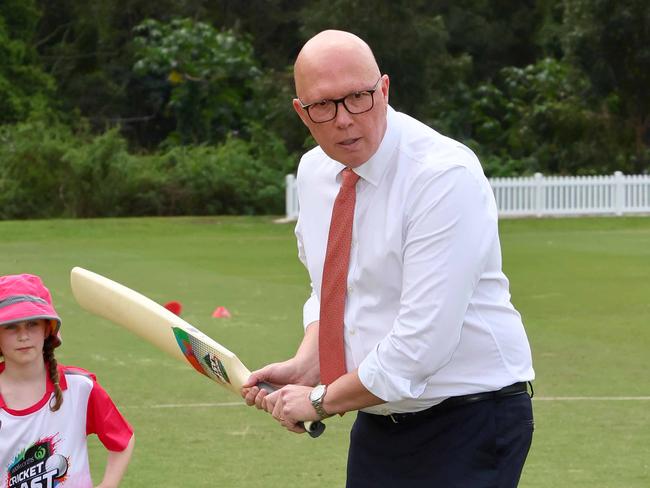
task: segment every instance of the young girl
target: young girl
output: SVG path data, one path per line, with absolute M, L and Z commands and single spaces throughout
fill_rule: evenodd
M 0 488 L 7 488 L 89 488 L 93 487 L 89 468 L 86 437 L 94 432 L 109 452 L 104 477 L 98 488 L 117 487 L 125 472 L 132 453 L 134 442 L 133 431 L 102 387 L 98 384 L 94 375 L 82 369 L 58 365 L 53 350 L 61 344 L 59 332 L 61 321 L 53 306 L 49 291 L 38 276 L 23 274 L 0 277 L 0 357 L 4 359 L 0 364 Z

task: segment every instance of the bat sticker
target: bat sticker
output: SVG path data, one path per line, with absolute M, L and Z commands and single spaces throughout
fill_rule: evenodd
M 176 340 L 183 354 L 188 361 L 198 372 L 215 380 L 223 384 L 231 384 L 225 367 L 222 362 L 216 354 L 208 349 L 206 345 L 186 331 L 177 327 L 172 327 Z
M 219 377 L 222 381 L 226 383 L 230 383 L 227 372 L 223 364 L 215 354 L 208 352 L 203 359 L 206 364 L 215 375 Z

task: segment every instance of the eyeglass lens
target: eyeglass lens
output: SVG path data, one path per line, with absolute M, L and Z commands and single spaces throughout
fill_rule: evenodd
M 342 103 L 347 110 L 352 114 L 357 114 L 369 111 L 373 106 L 373 94 L 368 91 L 363 91 L 350 94 L 340 101 L 328 100 L 323 100 L 322 102 L 311 105 L 309 109 L 309 114 L 314 122 L 324 122 L 335 118 L 337 110 L 338 103 Z

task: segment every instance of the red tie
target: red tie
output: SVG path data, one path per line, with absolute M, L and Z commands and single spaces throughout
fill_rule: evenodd
M 319 339 L 320 378 L 322 384 L 329 384 L 342 375 L 346 373 L 346 367 L 343 335 L 344 317 L 350 250 L 356 193 L 355 186 L 359 178 L 349 167 L 342 171 L 342 184 L 333 207 L 322 279 L 320 304 Z

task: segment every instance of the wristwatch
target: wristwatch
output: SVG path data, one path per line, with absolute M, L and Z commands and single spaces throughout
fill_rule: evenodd
M 310 393 L 309 398 L 314 408 L 321 419 L 325 419 L 331 416 L 324 410 L 323 405 L 324 398 L 326 394 L 327 390 L 326 385 L 320 384 L 313 388 Z

